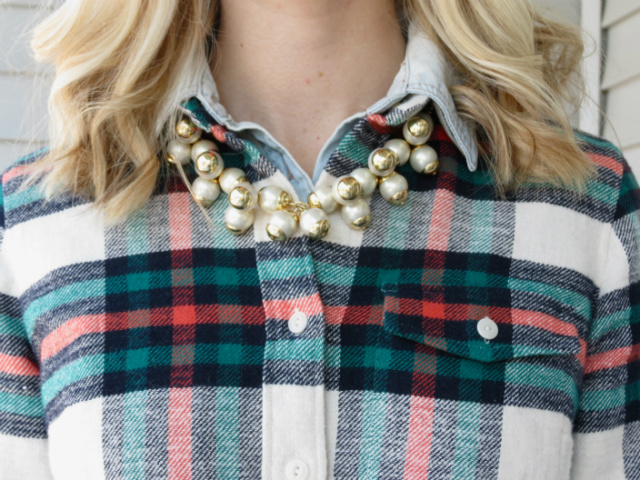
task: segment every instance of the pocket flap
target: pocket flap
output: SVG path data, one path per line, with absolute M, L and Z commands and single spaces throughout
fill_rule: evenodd
M 384 329 L 393 334 L 458 356 L 485 362 L 502 361 L 518 357 L 546 355 L 578 354 L 581 348 L 576 326 L 571 320 L 573 316 L 566 305 L 562 314 L 556 314 L 563 307 L 548 297 L 527 292 L 527 308 L 512 308 L 513 291 L 505 288 L 453 286 L 435 286 L 412 284 L 384 284 L 382 288 L 384 295 Z M 497 325 L 497 336 L 490 340 L 483 338 L 478 329 L 478 322 L 486 316 Z

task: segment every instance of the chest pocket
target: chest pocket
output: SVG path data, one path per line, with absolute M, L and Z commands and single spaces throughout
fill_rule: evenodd
M 579 353 L 581 348 L 576 323 L 577 316 L 571 307 L 544 295 L 528 292 L 521 292 L 503 288 L 455 286 L 434 286 L 415 284 L 384 284 L 382 288 L 384 296 L 384 312 L 383 327 L 388 333 L 423 344 L 459 357 L 484 362 L 498 362 L 520 357 L 552 355 L 574 355 Z

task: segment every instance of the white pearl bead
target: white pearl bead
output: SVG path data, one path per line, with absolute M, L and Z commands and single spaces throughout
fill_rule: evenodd
M 192 145 L 191 150 L 191 159 L 195 162 L 200 155 L 205 152 L 212 151 L 219 152 L 219 148 L 214 142 L 207 140 L 201 140 Z
M 382 197 L 389 202 L 395 205 L 400 205 L 405 202 L 408 196 L 408 183 L 405 177 L 395 172 L 388 177 L 385 177 L 379 186 L 379 190 Z
M 186 165 L 189 161 L 191 157 L 191 146 L 181 142 L 177 140 L 173 140 L 168 143 L 167 148 L 167 153 L 171 158 L 173 162 L 177 162 L 182 165 Z
M 198 177 L 193 181 L 192 188 L 193 196 L 206 207 L 210 206 L 217 200 L 220 195 L 220 187 L 217 181 L 211 181 Z
M 398 165 L 401 166 L 407 163 L 409 159 L 411 152 L 411 147 L 405 140 L 401 139 L 391 139 L 384 144 L 383 148 L 388 149 L 396 153 L 398 157 Z
M 341 214 L 344 221 L 352 228 L 357 230 L 361 230 L 367 227 L 371 223 L 370 208 L 366 201 L 362 199 L 358 199 L 356 202 L 342 207 Z
M 258 194 L 258 204 L 266 213 L 272 214 L 283 207 L 290 202 L 290 198 L 286 192 L 281 187 L 274 185 L 268 185 L 261 189 Z
M 434 127 L 434 122 L 431 116 L 425 113 L 421 112 L 414 116 L 424 119 L 428 124 L 428 130 L 426 135 L 420 136 L 415 136 L 411 133 L 409 129 L 409 125 L 410 119 L 403 125 L 403 135 L 406 141 L 410 144 L 415 146 L 422 145 L 428 141 L 433 131 Z
M 239 210 L 230 206 L 225 211 L 224 220 L 225 218 L 225 225 L 230 232 L 237 235 L 245 233 L 253 224 L 255 216 L 253 211 L 243 210 Z
M 325 212 L 329 214 L 335 211 L 338 205 L 332 194 L 332 187 L 326 186 L 316 188 L 313 193 L 315 194 L 319 202 L 321 207 Z
M 374 192 L 377 185 L 377 177 L 367 168 L 359 168 L 352 171 L 350 175 L 354 178 L 361 184 L 362 188 L 362 196 L 369 196 Z
M 272 240 L 278 241 L 282 241 L 292 237 L 296 233 L 298 224 L 294 216 L 290 213 L 284 210 L 278 210 L 272 214 L 266 227 L 267 233 Z
M 333 197 L 338 204 L 345 205 L 352 203 L 360 199 L 362 192 L 362 187 L 357 180 L 349 175 L 345 175 L 338 178 L 332 186 L 332 193 Z
M 243 182 L 248 182 L 244 171 L 238 168 L 230 167 L 223 170 L 219 177 L 219 181 L 221 189 L 228 195 L 234 187 Z
M 423 174 L 433 173 L 435 170 L 434 166 L 437 167 L 437 160 L 438 162 L 437 152 L 431 147 L 427 145 L 423 145 L 414 149 L 411 154 L 410 161 L 411 167 L 417 172 Z
M 300 217 L 300 228 L 304 234 L 312 238 L 317 239 L 325 237 L 329 230 L 330 225 L 327 214 L 323 210 L 316 208 L 310 208 L 310 209 L 303 211 Z

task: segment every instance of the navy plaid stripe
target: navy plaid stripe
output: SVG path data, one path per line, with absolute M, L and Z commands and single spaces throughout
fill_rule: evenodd
M 263 464 L 263 389 L 295 388 L 328 392 L 326 411 L 335 416 L 335 457 L 331 458 L 335 478 L 417 478 L 426 467 L 430 478 L 498 478 L 501 461 L 510 447 L 501 441 L 516 411 L 557 419 L 559 429 L 572 422 L 576 433 L 605 432 L 622 426 L 625 464 L 632 470 L 638 447 L 639 398 L 638 246 L 638 187 L 626 163 L 609 147 L 585 136 L 585 151 L 599 159 L 598 176 L 581 195 L 551 187 L 529 186 L 500 200 L 485 164 L 475 173 L 439 125 L 430 144 L 440 153 L 441 169 L 437 176 L 421 177 L 407 167 L 400 168 L 411 186 L 410 200 L 402 207 L 393 207 L 376 195 L 371 201 L 373 224 L 360 236 L 330 242 L 298 237 L 282 244 L 256 240 L 256 235 L 229 236 L 223 226 L 224 201 L 209 210 L 215 229 L 211 231 L 177 177 L 162 177 L 150 202 L 125 223 L 104 229 L 104 242 L 90 261 L 64 262 L 27 284 L 18 295 L 0 294 L 0 352 L 12 359 L 0 374 L 0 432 L 45 439 L 45 425 L 54 426 L 81 407 L 96 406 L 106 478 L 259 478 Z M 366 118 L 357 123 L 331 156 L 324 177 L 343 175 L 366 162 L 366 155 L 396 133 L 393 129 L 424 104 L 387 113 L 385 128 L 375 128 Z M 528 228 L 530 206 L 559 216 L 560 220 L 590 225 L 567 258 L 545 257 L 522 247 L 536 231 Z M 20 192 L 21 175 L 4 182 L 5 238 L 44 216 L 50 218 L 79 203 L 72 199 L 45 204 Z M 268 182 L 278 172 L 250 141 L 228 131 L 222 151 L 227 165 L 245 168 L 252 182 Z M 613 255 L 626 255 L 630 270 L 628 286 L 618 278 L 604 295 L 597 266 L 608 267 L 601 255 L 608 246 Z M 485 315 L 498 322 L 499 335 L 489 343 L 478 336 L 476 324 Z M 296 308 L 308 314 L 308 329 L 296 336 L 286 323 Z M 213 121 L 195 100 L 186 106 L 207 130 Z M 593 259 L 582 259 L 583 241 L 593 246 Z M 72 231 L 73 221 L 66 217 L 61 228 Z

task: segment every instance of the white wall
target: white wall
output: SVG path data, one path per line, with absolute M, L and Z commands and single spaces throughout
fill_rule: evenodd
M 46 102 L 50 70 L 38 65 L 31 57 L 28 45 L 28 29 L 34 25 L 37 20 L 47 13 L 37 0 L 13 0 L 0 2 L 0 172 L 15 159 L 41 146 L 46 140 Z
M 533 0 L 533 2 L 547 11 L 558 16 L 563 19 L 568 20 L 576 24 L 580 24 L 581 12 L 581 0 Z
M 624 154 L 635 172 L 640 172 L 640 0 L 608 0 L 605 4 L 603 20 L 604 37 L 606 41 L 606 58 L 602 88 L 605 100 L 604 105 L 608 119 L 604 127 L 604 135 L 622 148 Z

